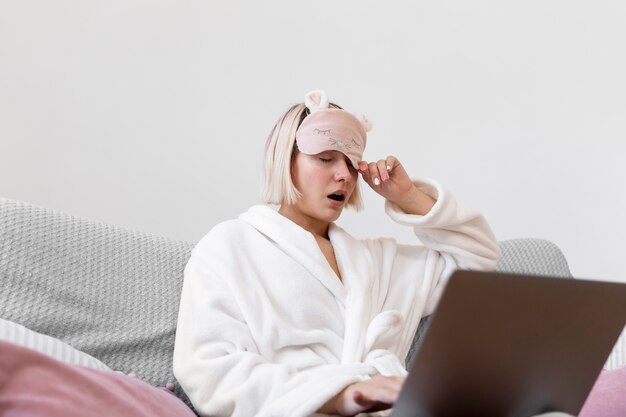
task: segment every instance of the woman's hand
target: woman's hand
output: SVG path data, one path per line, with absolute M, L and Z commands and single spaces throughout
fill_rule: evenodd
M 404 381 L 402 377 L 377 375 L 367 380 L 355 383 L 350 385 L 326 403 L 318 412 L 329 414 L 337 414 L 343 416 L 353 416 L 360 413 L 367 412 L 374 412 L 388 409 L 392 407 L 398 396 Z
M 359 164 L 359 170 L 365 182 L 376 192 L 383 197 L 399 206 L 405 213 L 424 215 L 429 212 L 435 203 L 434 199 L 421 191 L 415 186 L 398 159 L 393 156 L 389 156 L 384 160 L 380 160 L 376 162 L 371 162 L 361 161 Z

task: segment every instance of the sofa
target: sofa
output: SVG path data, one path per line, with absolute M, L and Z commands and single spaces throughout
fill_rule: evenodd
M 111 369 L 137 378 L 154 387 L 164 388 L 174 394 L 190 407 L 190 403 L 172 374 L 172 359 L 179 299 L 183 278 L 183 270 L 194 244 L 126 229 L 77 217 L 54 210 L 0 197 L 0 318 L 64 343 Z M 572 278 L 567 262 L 558 247 L 549 241 L 538 239 L 515 239 L 501 242 L 503 257 L 497 268 L 501 271 Z M 416 334 L 414 348 L 418 345 L 428 321 L 426 317 Z M 407 360 L 411 360 L 412 349 Z

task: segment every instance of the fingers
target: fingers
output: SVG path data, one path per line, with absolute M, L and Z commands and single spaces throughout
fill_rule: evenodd
M 353 399 L 356 404 L 362 407 L 364 408 L 362 409 L 367 409 L 375 405 L 377 401 L 366 394 L 360 391 L 355 391 L 353 395 Z
M 360 391 L 356 391 L 354 395 L 354 400 L 358 405 L 363 406 L 371 407 L 378 403 L 382 403 L 386 404 L 393 405 L 397 399 L 399 395 L 399 391 L 397 390 L 385 387 L 379 387 L 375 389 L 371 389 Z
M 362 175 L 366 181 L 369 181 L 369 163 L 366 163 L 368 162 L 362 160 L 362 161 L 359 162 L 358 167 L 359 167 L 359 171 Z
M 371 186 L 378 186 L 384 182 L 389 180 L 389 171 L 387 168 L 388 165 L 386 160 L 382 159 L 376 162 L 372 162 L 368 163 L 362 160 L 359 164 L 359 171 L 363 177 L 364 180 Z
M 386 168 L 388 172 L 392 171 L 397 167 L 401 165 L 399 160 L 394 156 L 389 155 L 386 159 Z
M 386 159 L 368 163 L 362 160 L 359 164 L 359 170 L 364 178 L 370 186 L 378 186 L 390 179 L 390 172 L 397 163 L 397 159 L 394 157 L 389 157 Z
M 397 399 L 405 379 L 398 377 L 376 376 L 371 379 L 360 386 L 359 389 L 354 392 L 353 400 L 362 407 L 371 407 L 379 403 L 393 405 Z
M 380 180 L 384 183 L 385 182 L 389 179 L 389 175 L 387 167 L 387 164 L 385 160 L 379 160 L 376 164 L 377 169 L 380 176 Z
M 372 378 L 372 381 L 379 385 L 395 391 L 400 391 L 402 387 L 404 382 L 404 378 L 397 376 L 387 376 L 377 375 Z
M 404 379 L 400 377 L 383 376 L 378 375 L 369 379 L 351 384 L 338 394 L 334 403 L 334 411 L 343 416 L 352 416 L 362 412 L 370 411 L 372 412 L 384 410 L 391 408 L 397 399 L 403 383 Z
M 368 167 L 369 173 L 370 178 L 371 178 L 374 185 L 379 186 L 381 182 L 380 181 L 380 175 L 378 171 L 378 167 L 376 163 L 370 163 Z

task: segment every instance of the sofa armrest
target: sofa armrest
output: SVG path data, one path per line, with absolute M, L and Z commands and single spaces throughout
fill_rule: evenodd
M 532 238 L 520 238 L 500 242 L 500 246 L 502 250 L 502 257 L 496 269 L 499 272 L 539 275 L 568 278 L 572 278 L 566 258 L 556 244 L 547 240 Z

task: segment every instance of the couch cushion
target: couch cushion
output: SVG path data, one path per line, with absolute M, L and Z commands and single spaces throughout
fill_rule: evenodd
M 74 347 L 99 359 L 112 369 L 135 374 L 152 385 L 164 387 L 167 383 L 174 383 L 178 395 L 186 399 L 172 373 L 172 357 L 177 315 L 184 267 L 190 255 L 192 244 L 123 229 L 78 218 L 54 211 L 7 199 L 0 199 L 0 317 L 19 323 L 33 330 L 60 339 Z
M 108 367 L 98 360 L 87 354 L 74 348 L 60 340 L 44 334 L 38 333 L 16 323 L 6 320 L 0 318 L 0 341 L 6 341 L 21 346 L 29 348 L 52 357 L 63 362 L 101 370 L 111 370 Z
M 195 417 L 194 413 L 179 399 L 165 390 L 156 388 L 136 378 L 111 371 L 93 369 L 64 363 L 30 349 L 0 341 L 0 403 L 2 407 L 2 415 L 18 417 L 34 417 L 38 416 L 59 417 L 105 416 L 110 417 Z
M 626 416 L 626 367 L 622 367 L 611 371 L 606 370 L 601 372 L 579 414 L 579 417 L 622 417 Z

